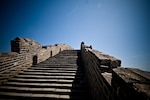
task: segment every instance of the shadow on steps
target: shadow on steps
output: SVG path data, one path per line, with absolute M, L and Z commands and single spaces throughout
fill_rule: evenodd
M 84 69 L 83 65 L 82 64 L 81 52 L 79 51 L 78 50 L 77 55 L 78 57 L 76 61 L 78 67 L 77 68 L 77 69 L 74 81 L 73 81 L 71 90 L 70 99 L 73 100 L 91 100 L 90 91 L 89 93 L 88 87 L 85 76 Z

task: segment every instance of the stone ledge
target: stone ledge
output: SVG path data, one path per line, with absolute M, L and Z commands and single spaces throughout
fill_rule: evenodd
M 140 94 L 144 96 L 146 98 L 150 98 L 150 91 L 149 93 L 150 89 L 150 78 L 149 80 L 150 76 L 150 73 L 148 72 L 142 71 L 138 69 L 128 68 L 120 68 L 122 67 L 113 69 L 113 74 L 115 74 L 114 77 L 117 75 L 121 80 L 122 78 L 122 81 L 124 81 L 128 87 L 132 88 Z M 119 83 L 118 86 L 119 84 L 122 85 L 118 82 L 115 83 Z

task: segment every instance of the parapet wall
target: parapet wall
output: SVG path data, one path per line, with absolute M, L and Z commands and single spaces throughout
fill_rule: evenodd
M 134 99 L 143 100 L 150 100 L 150 73 L 142 71 L 137 69 L 125 68 L 121 67 L 121 60 L 103 53 L 93 49 L 92 50 L 92 46 L 86 46 L 82 41 L 81 45 L 81 49 L 82 59 L 84 66 L 86 77 L 88 84 L 90 88 L 90 91 L 92 95 L 92 99 L 95 100 L 136 100 Z
M 132 68 L 120 68 L 122 67 L 113 69 L 112 74 L 112 90 L 113 90 L 112 92 L 114 96 L 115 100 L 136 100 L 134 99 L 141 100 L 150 100 L 150 74 L 149 72 L 145 72 L 141 70 Z
M 90 45 L 89 47 L 85 45 L 84 44 L 82 41 L 81 45 L 81 49 L 82 59 L 84 66 L 87 80 L 90 88 L 90 92 L 91 92 L 93 98 L 91 99 L 96 100 L 113 100 L 113 97 L 111 91 L 111 87 L 109 83 L 105 80 L 104 79 L 103 75 L 101 74 L 104 72 L 110 72 L 112 68 L 120 67 L 121 65 L 121 60 L 118 59 L 111 56 L 105 54 L 96 50 L 92 49 Z
M 11 41 L 11 48 L 12 52 L 6 53 L 1 53 L 0 58 L 0 84 L 8 80 L 8 78 L 10 78 L 17 74 L 18 74 L 19 71 L 24 70 L 29 67 L 35 64 L 39 63 L 49 58 L 50 57 L 54 56 L 60 52 L 64 50 L 70 50 L 73 48 L 65 44 L 58 44 L 51 46 L 45 46 L 43 47 L 38 43 L 30 39 L 24 38 L 20 38 L 18 37 Z

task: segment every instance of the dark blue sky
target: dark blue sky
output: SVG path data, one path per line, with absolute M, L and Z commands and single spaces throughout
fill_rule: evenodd
M 93 48 L 121 59 L 122 61 L 122 66 L 127 67 L 134 67 L 150 71 L 150 0 L 0 0 L 0 52 L 10 52 L 10 40 L 14 39 L 17 36 L 29 38 L 33 39 L 38 42 L 42 45 L 52 45 L 58 43 L 65 43 L 70 45 L 76 49 L 79 49 L 81 41 L 83 41 L 88 45 L 92 45 Z

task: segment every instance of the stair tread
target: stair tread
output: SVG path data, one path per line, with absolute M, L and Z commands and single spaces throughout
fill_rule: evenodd
M 72 86 L 72 84 L 67 83 L 67 84 L 53 83 L 27 83 L 29 84 L 22 82 L 7 82 L 4 84 L 10 84 L 14 85 L 12 84 L 17 85 L 33 85 L 46 86 L 56 85 L 57 86 Z
M 24 74 L 37 75 L 66 75 L 75 76 L 77 74 L 75 73 L 66 73 L 68 72 L 64 73 L 52 73 L 48 72 L 50 73 L 46 72 L 22 72 L 19 74 Z
M 24 97 L 31 97 L 44 98 L 44 97 L 47 98 L 51 98 L 64 99 L 70 99 L 70 95 L 66 95 L 54 94 L 39 94 L 27 93 L 23 93 L 9 92 L 0 92 L 0 95 L 13 96 L 21 97 L 19 96 Z
M 79 78 L 83 78 L 83 77 L 69 76 L 70 75 L 66 76 L 55 76 L 57 75 L 53 76 L 49 76 L 39 75 L 17 75 L 16 77 L 30 78 L 41 78 L 45 79 L 49 78 L 47 79 L 51 78 L 55 78 L 66 79 L 66 78 L 71 79 Z
M 58 73 L 76 73 L 78 71 L 68 71 L 56 70 L 35 70 L 29 69 L 24 72 L 45 72 Z
M 52 92 L 58 92 L 65 93 L 78 92 L 78 93 L 85 92 L 83 89 L 75 89 L 71 90 L 73 89 L 69 89 L 65 88 L 67 89 L 61 88 L 46 88 L 48 87 L 44 88 L 38 88 L 26 87 L 22 87 L 8 86 L 0 86 L 0 89 L 3 90 L 8 90 L 6 89 L 10 90 L 13 89 L 11 90 L 16 90 L 17 93 L 17 89 L 19 91 L 25 91 L 26 93 L 26 91 L 34 93 L 32 92 L 42 92 L 46 93 L 47 91 L 47 93 Z
M 58 68 L 60 67 L 53 68 L 47 67 L 49 68 L 41 67 L 37 67 L 33 68 L 33 67 L 29 69 L 36 69 L 34 70 L 39 69 L 45 70 L 43 69 L 48 70 L 77 70 L 77 68 Z
M 8 81 L 25 81 L 38 82 L 48 82 L 52 81 L 53 83 L 53 81 L 60 82 L 73 82 L 75 80 L 71 80 L 59 79 L 31 79 L 17 78 L 12 78 Z

